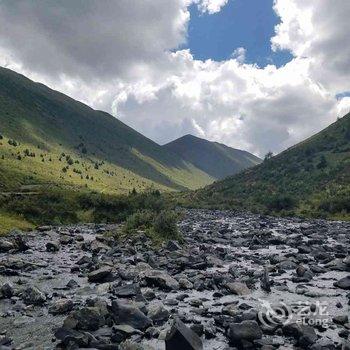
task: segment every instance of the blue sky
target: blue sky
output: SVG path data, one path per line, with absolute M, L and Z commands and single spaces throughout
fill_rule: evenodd
M 292 60 L 292 55 L 287 51 L 272 52 L 270 40 L 274 35 L 274 26 L 279 23 L 279 19 L 272 8 L 273 4 L 273 0 L 229 0 L 227 4 L 216 14 L 201 13 L 196 5 L 192 5 L 190 8 L 191 19 L 189 24 L 188 37 L 188 42 L 185 47 L 190 49 L 195 58 L 200 60 L 211 59 L 218 61 L 226 60 L 230 58 L 235 49 L 243 46 L 246 50 L 246 63 L 256 63 L 259 67 L 264 67 L 268 64 L 274 64 L 279 67 Z

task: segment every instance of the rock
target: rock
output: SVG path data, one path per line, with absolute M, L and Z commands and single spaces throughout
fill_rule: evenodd
M 88 278 L 89 282 L 100 283 L 105 281 L 111 277 L 112 275 L 111 271 L 113 270 L 110 267 L 106 266 L 105 266 L 88 274 Z
M 232 282 L 226 284 L 226 288 L 232 293 L 236 295 L 246 295 L 251 293 L 250 289 L 249 289 L 245 283 L 241 282 Z
M 143 330 L 147 328 L 152 325 L 152 320 L 148 317 L 139 309 L 135 306 L 131 304 L 127 304 L 116 300 L 113 300 L 111 308 L 111 314 L 116 324 L 125 324 L 139 330 Z
M 61 341 L 62 346 L 64 349 L 71 348 L 75 349 L 77 346 L 81 348 L 85 348 L 89 346 L 89 343 L 90 339 L 88 335 L 84 333 L 70 328 L 61 327 L 56 330 L 54 334 L 57 339 Z M 74 343 L 74 347 L 72 346 Z
M 1 286 L 0 291 L 0 299 L 3 298 L 5 299 L 10 298 L 14 295 L 14 290 L 13 286 L 9 283 L 5 283 Z
M 123 286 L 119 286 L 117 287 L 113 286 L 111 287 L 112 293 L 118 297 L 124 298 L 128 298 L 142 295 L 141 290 L 139 284 L 135 283 L 133 284 L 128 284 Z
M 176 251 L 181 249 L 181 246 L 178 244 L 179 243 L 173 240 L 171 240 L 167 243 L 166 248 L 167 250 L 172 251 Z
M 72 289 L 79 287 L 78 281 L 77 283 L 74 279 L 72 279 L 66 284 L 67 288 Z
M 0 240 L 0 253 L 5 253 L 11 251 L 11 250 L 15 249 L 15 247 L 13 243 L 7 240 L 1 239 Z
M 104 325 L 104 318 L 101 314 L 98 308 L 94 307 L 85 307 L 73 312 L 64 322 L 64 327 L 74 329 L 81 330 L 94 331 L 98 329 Z
M 14 232 L 12 232 L 9 234 L 13 236 L 12 240 L 16 250 L 20 252 L 22 252 L 26 251 L 30 248 L 25 239 L 24 236 L 23 232 L 17 230 Z
M 23 290 L 21 294 L 22 298 L 22 299 L 26 305 L 41 305 L 45 303 L 46 301 L 46 297 L 44 293 L 42 292 L 37 288 L 33 286 L 29 286 Z
M 56 301 L 51 304 L 48 310 L 49 313 L 55 315 L 64 314 L 70 312 L 73 308 L 73 301 L 69 299 L 61 299 Z
M 347 276 L 334 283 L 334 286 L 342 289 L 349 290 L 350 290 L 350 276 Z
M 145 280 L 147 286 L 153 287 L 157 287 L 161 289 L 166 291 L 177 290 L 179 289 L 179 283 L 172 277 L 166 273 L 162 271 L 156 270 L 147 270 L 142 273 L 141 278 Z
M 241 344 L 242 341 L 247 341 L 252 342 L 255 340 L 261 339 L 263 334 L 257 322 L 252 320 L 247 320 L 240 323 L 231 323 L 229 326 L 228 336 L 230 340 L 233 344 L 237 345 Z
M 343 263 L 348 267 L 350 267 L 350 255 L 348 256 L 345 258 L 344 257 Z
M 193 283 L 188 280 L 189 279 L 184 278 L 180 278 L 178 282 L 179 284 L 180 289 L 192 289 L 193 287 Z
M 203 350 L 203 345 L 201 340 L 197 334 L 189 328 L 181 321 L 177 318 L 172 326 L 170 330 L 167 334 L 165 340 L 166 350 Z
M 142 334 L 142 332 L 128 325 L 114 325 L 113 328 L 114 335 L 113 336 L 113 341 L 119 343 L 132 336 L 132 335 L 141 334 Z
M 156 324 L 161 324 L 165 323 L 168 319 L 170 314 L 169 315 L 169 311 L 160 303 L 156 303 L 158 304 L 153 304 L 149 306 L 148 307 L 148 311 L 147 316 Z
M 333 317 L 333 322 L 337 324 L 343 325 L 349 322 L 349 318 L 348 315 L 339 315 L 341 316 L 337 316 Z
M 269 276 L 269 272 L 267 267 L 265 267 L 264 270 L 264 272 L 261 278 L 261 287 L 264 291 L 269 292 L 271 292 L 271 282 Z
M 46 245 L 46 251 L 51 252 L 55 252 L 59 251 L 60 247 L 60 246 L 59 242 L 47 242 Z

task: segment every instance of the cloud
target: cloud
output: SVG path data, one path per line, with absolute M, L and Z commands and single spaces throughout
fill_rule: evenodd
M 219 12 L 223 6 L 225 6 L 228 2 L 228 0 L 194 0 L 195 3 L 197 3 L 199 10 L 204 13 L 207 12 L 210 14 L 213 14 Z
M 349 89 L 350 73 L 350 45 L 349 24 L 350 2 L 346 0 L 315 0 L 311 1 L 297 0 L 275 0 L 274 9 L 282 21 L 276 28 L 276 34 L 272 39 L 272 44 L 274 49 L 288 49 L 297 57 L 307 57 L 312 63 L 310 70 L 310 77 L 322 84 L 329 89 L 335 94 Z
M 102 0 L 98 1 L 90 0 L 77 0 L 43 1 L 27 0 L 25 1 L 2 1 L 0 7 L 0 46 L 11 53 L 11 60 L 19 61 L 25 66 L 38 73 L 58 77 L 64 75 L 74 78 L 80 78 L 87 81 L 101 80 L 105 81 L 116 76 L 131 79 L 147 73 L 149 61 L 160 66 L 163 52 L 177 47 L 185 41 L 189 15 L 184 0 Z
M 211 14 L 218 12 L 228 2 L 224 0 L 106 0 L 26 1 L 4 1 L 0 3 L 0 63 L 63 92 L 96 108 L 111 112 L 142 133 L 160 143 L 164 143 L 185 134 L 190 133 L 262 155 L 270 150 L 276 153 L 322 129 L 350 109 L 350 97 L 338 99 L 334 95 L 349 90 L 350 60 L 350 44 L 348 34 L 349 1 L 345 0 L 317 0 L 310 2 L 299 0 L 275 0 L 274 8 L 281 21 L 271 42 L 273 50 L 288 49 L 294 54 L 293 60 L 281 68 L 270 65 L 264 68 L 245 63 L 245 48 L 237 48 L 230 59 L 221 62 L 196 60 L 189 50 L 176 50 L 186 39 L 189 16 L 188 5 L 195 3 L 203 13 Z

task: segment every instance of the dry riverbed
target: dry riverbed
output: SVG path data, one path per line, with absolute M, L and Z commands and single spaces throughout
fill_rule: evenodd
M 190 210 L 179 225 L 185 241 L 181 245 L 172 241 L 162 247 L 155 248 L 143 233 L 124 241 L 116 241 L 105 233 L 118 228 L 112 225 L 84 225 L 65 227 L 44 227 L 26 234 L 16 232 L 0 239 L 0 349 L 165 349 L 169 350 L 206 349 L 310 349 L 315 350 L 350 349 L 349 305 L 350 301 L 350 223 L 278 218 L 222 211 Z

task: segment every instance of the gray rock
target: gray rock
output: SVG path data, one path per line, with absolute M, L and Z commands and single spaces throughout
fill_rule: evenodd
M 0 240 L 0 253 L 8 252 L 14 249 L 15 249 L 15 247 L 13 243 L 7 240 L 1 239 Z
M 183 323 L 180 319 L 177 318 L 172 326 L 170 330 L 167 334 L 165 340 L 166 350 L 203 350 L 203 345 L 201 340 L 197 334 Z
M 99 309 L 95 307 L 85 307 L 73 312 L 64 322 L 64 328 L 67 328 L 81 330 L 94 331 L 98 329 L 104 325 L 104 318 L 101 314 Z
M 46 297 L 44 293 L 40 291 L 37 287 L 31 286 L 29 286 L 23 290 L 21 294 L 22 298 L 22 299 L 26 305 L 41 305 L 45 303 L 46 301 Z
M 226 284 L 226 288 L 232 293 L 236 295 L 246 295 L 251 293 L 250 289 L 249 289 L 245 283 L 241 282 L 232 282 Z
M 153 304 L 149 306 L 148 307 L 148 311 L 147 316 L 156 324 L 161 324 L 165 323 L 168 319 L 170 314 L 168 310 L 166 309 L 165 308 L 163 304 L 159 303 L 155 304 Z
M 349 290 L 350 290 L 350 276 L 347 276 L 334 283 L 334 286 L 342 289 Z
M 112 275 L 111 271 L 113 270 L 111 268 L 106 266 L 107 267 L 103 267 L 88 274 L 88 278 L 89 282 L 99 282 L 97 283 L 103 282 L 110 278 Z
M 173 240 L 171 240 L 167 243 L 166 248 L 167 250 L 172 251 L 176 251 L 181 249 L 181 246 L 178 244 L 179 243 Z
M 120 302 L 121 301 L 113 300 L 111 308 L 111 314 L 116 324 L 125 324 L 130 326 L 136 329 L 143 330 L 147 328 L 152 325 L 152 320 L 143 313 L 140 309 L 133 305 Z
M 5 283 L 1 286 L 0 291 L 0 299 L 2 298 L 6 299 L 7 298 L 11 298 L 14 294 L 14 290 L 13 286 L 9 283 Z
M 229 325 L 229 329 L 228 336 L 230 340 L 233 344 L 241 344 L 242 341 L 247 341 L 251 342 L 255 340 L 261 339 L 263 334 L 257 322 L 252 320 L 247 320 L 240 323 L 232 323 Z
M 73 301 L 69 299 L 61 299 L 56 301 L 51 304 L 48 310 L 49 313 L 55 315 L 64 314 L 70 312 L 73 308 Z
M 141 291 L 139 284 L 135 283 L 133 284 L 129 284 L 122 286 L 117 286 L 119 287 L 112 286 L 111 289 L 112 293 L 118 297 L 124 298 L 128 298 L 136 296 L 140 296 L 142 294 Z
M 166 273 L 162 271 L 156 270 L 146 270 L 141 274 L 141 278 L 146 282 L 147 286 L 153 287 L 157 287 L 161 289 L 166 291 L 177 290 L 179 289 L 179 283 L 172 277 Z
M 59 251 L 60 247 L 60 243 L 58 242 L 47 242 L 46 245 L 46 251 L 51 252 L 55 252 Z

